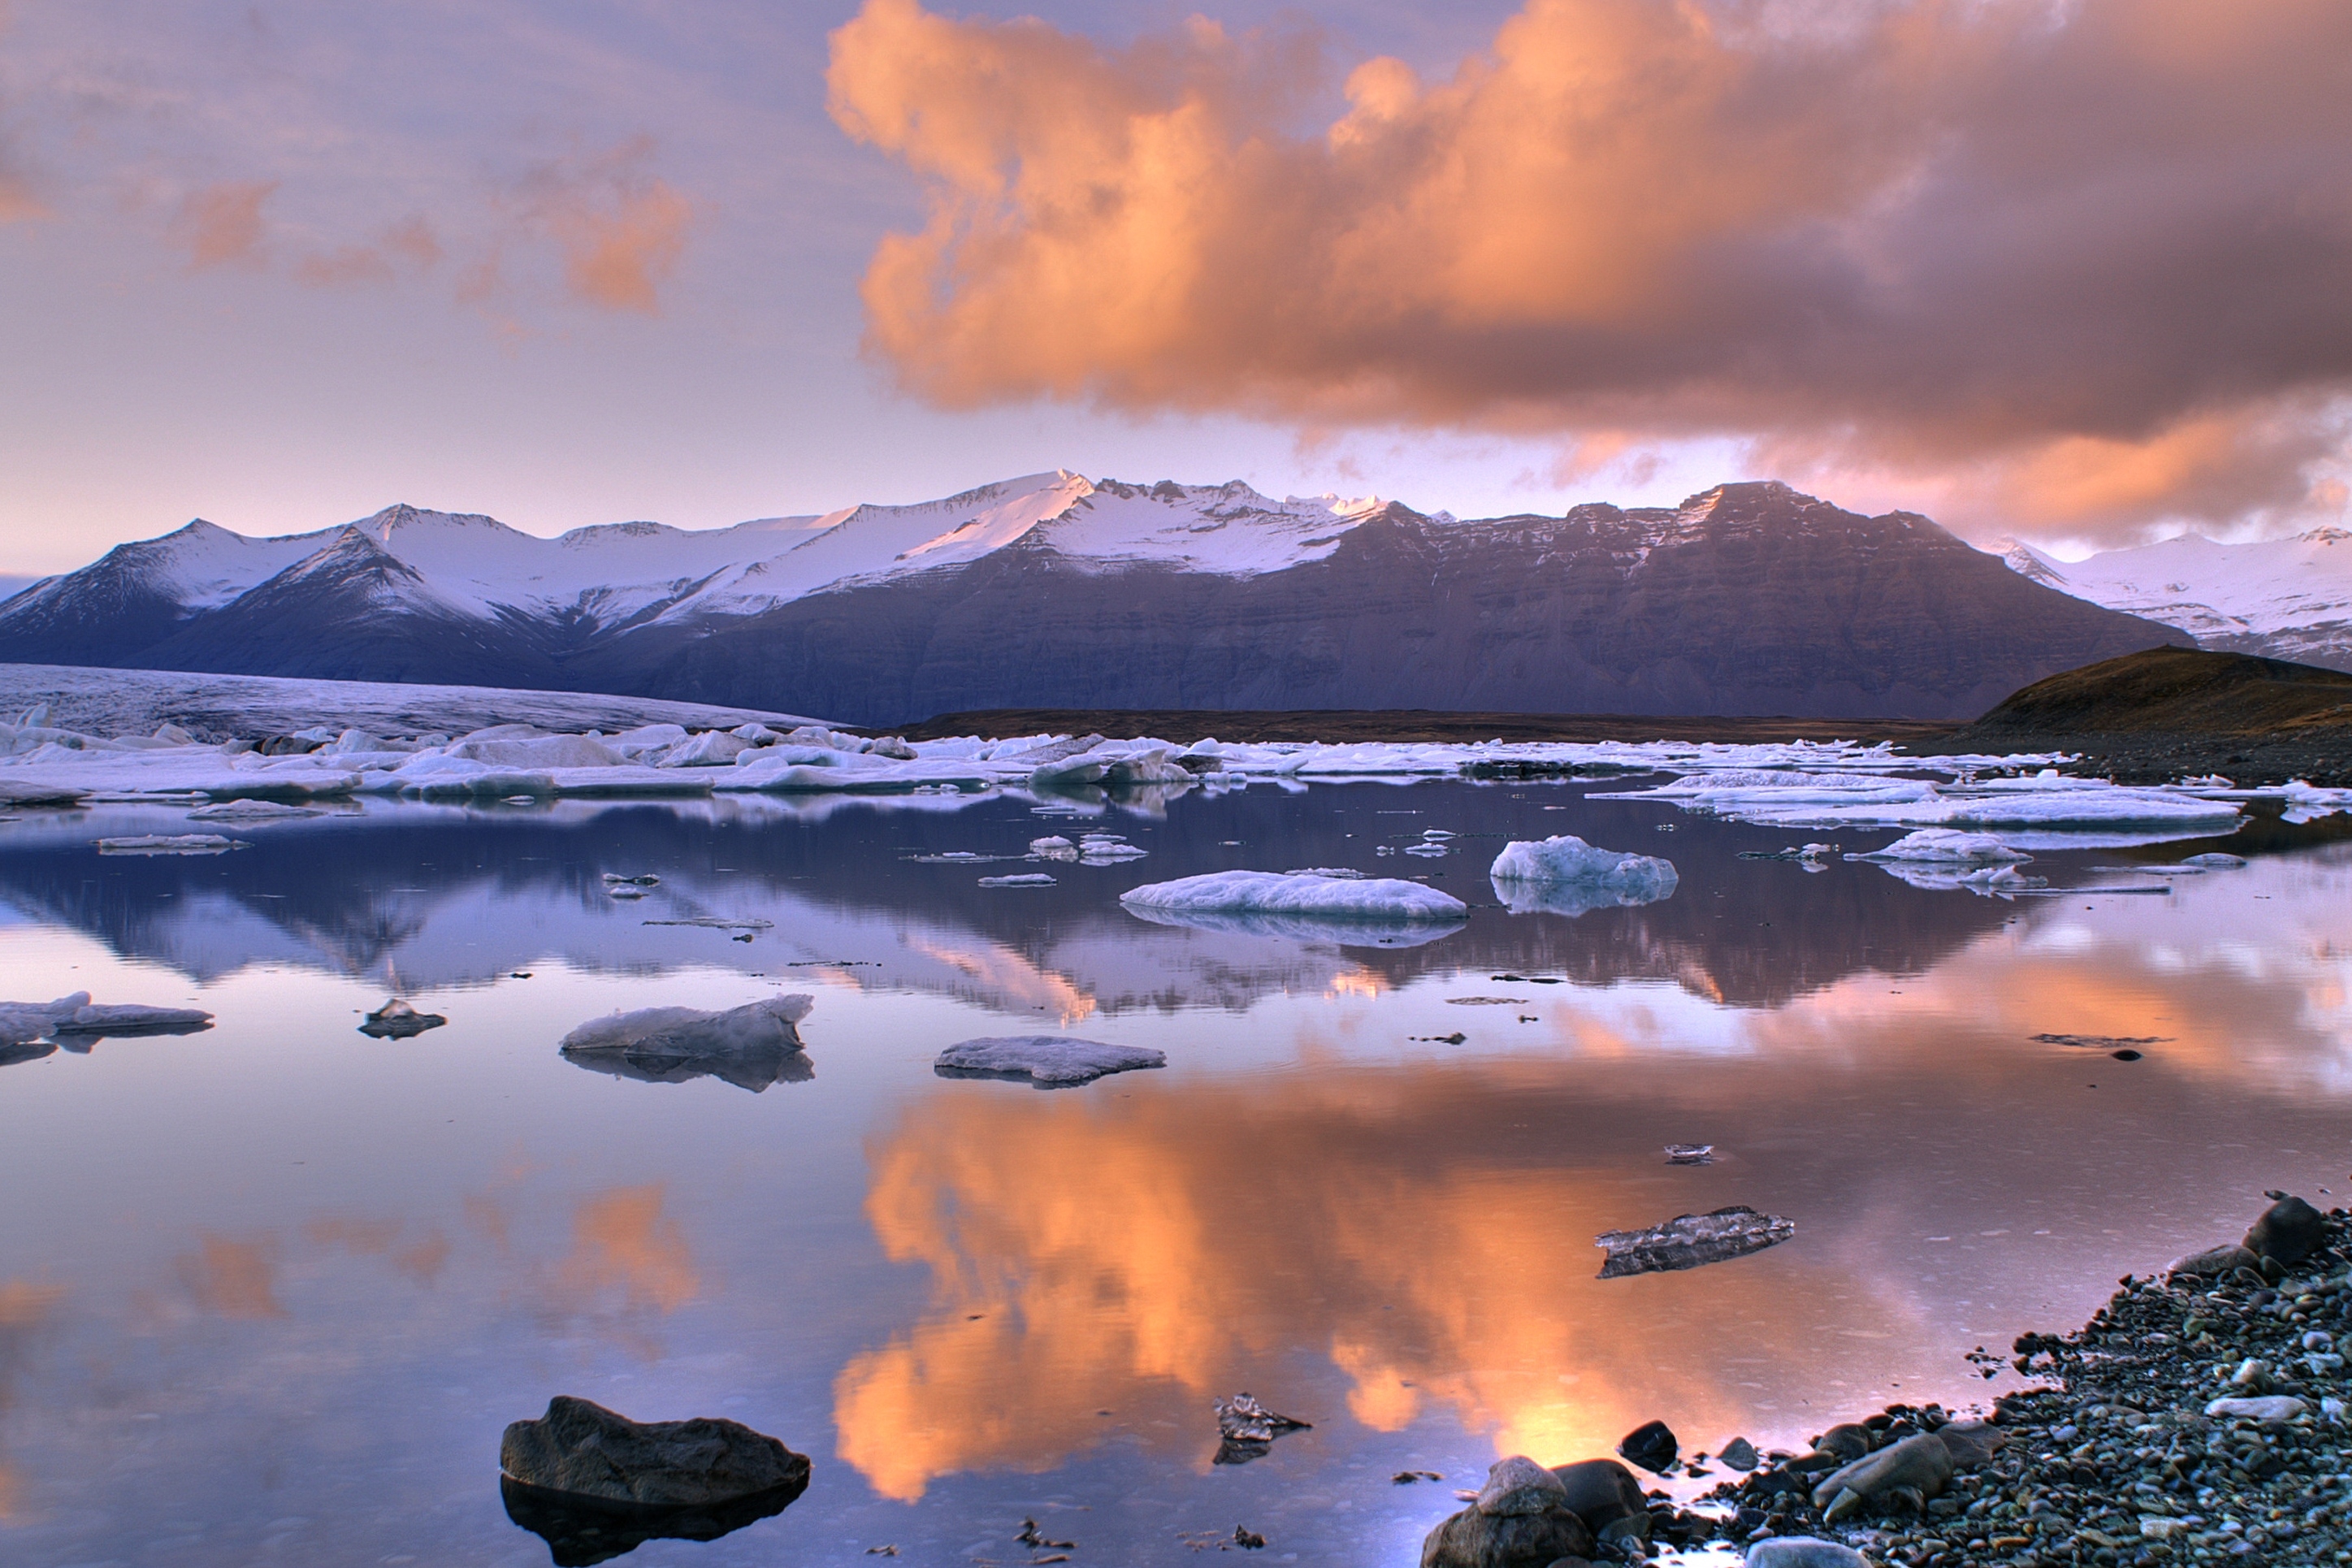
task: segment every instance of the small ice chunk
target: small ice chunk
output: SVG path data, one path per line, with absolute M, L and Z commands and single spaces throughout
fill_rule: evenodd
M 986 888 L 1023 888 L 1051 886 L 1057 885 L 1055 877 L 1042 873 L 1029 873 L 983 878 L 978 879 L 978 885 Z
M 1040 1089 L 1077 1085 L 1114 1072 L 1164 1067 L 1165 1054 L 1156 1049 L 1113 1045 L 1064 1037 L 1036 1036 L 974 1038 L 945 1048 L 935 1060 L 935 1072 L 943 1077 L 982 1077 L 1025 1079 Z
M 719 930 L 757 931 L 772 929 L 772 921 L 760 918 L 733 919 L 708 916 L 688 918 L 649 920 L 641 922 L 646 926 L 667 927 L 690 927 Z
M 301 818 L 322 815 L 319 809 L 278 802 L 249 798 L 236 798 L 202 806 L 188 813 L 188 819 L 194 821 L 252 822 Z
M 1466 917 L 1467 906 L 1449 894 L 1418 882 L 1390 879 L 1349 879 L 1232 870 L 1139 886 L 1121 895 L 1121 902 L 1132 909 L 1173 912 L 1232 912 L 1312 915 L 1328 918 L 1386 921 L 1453 921 Z
M 1705 1215 L 1684 1215 L 1646 1230 L 1601 1232 L 1595 1239 L 1608 1255 L 1598 1278 L 1606 1279 L 1655 1271 L 1680 1270 L 1738 1258 L 1781 1243 L 1794 1236 L 1794 1221 L 1733 1205 Z
M 1552 912 L 1577 916 L 1597 908 L 1645 904 L 1670 897 L 1679 880 L 1673 863 L 1662 858 L 1595 847 L 1575 835 L 1562 835 L 1538 841 L 1509 842 L 1490 867 L 1490 881 L 1498 898 L 1512 913 Z
M 1077 846 L 1066 837 L 1059 836 L 1047 836 L 1033 839 L 1029 845 L 1029 853 L 1040 858 L 1055 860 L 1074 861 L 1079 858 L 1080 851 Z
M 2242 868 L 2249 863 L 2244 858 L 2222 852 L 2208 852 L 2187 858 L 2179 864 L 2207 869 Z
M 625 885 L 649 888 L 659 884 L 659 876 L 652 874 L 627 875 L 607 872 L 602 874 L 602 880 L 611 888 Z
M 1712 1144 L 1674 1143 L 1664 1146 L 1668 1163 L 1681 1165 L 1708 1164 L 1713 1161 L 1714 1148 Z
M 100 838 L 95 842 L 101 855 L 212 855 L 251 846 L 219 835 L 189 834 L 185 835 L 151 835 Z
M 358 1032 L 378 1038 L 408 1038 L 448 1023 L 446 1016 L 419 1012 L 403 999 L 389 999 L 379 1010 L 366 1016 Z
M 22 1045 L 47 1037 L 90 1002 L 89 992 L 79 992 L 47 1004 L 22 1002 L 0 1002 L 0 1045 Z
M 2009 846 L 1994 834 L 1940 828 L 1924 828 L 1910 833 L 1880 849 L 1845 855 L 1847 860 L 1866 862 L 1984 865 L 2027 862 L 2032 857 Z
M 1314 877 L 1344 880 L 1364 880 L 1370 874 L 1358 869 L 1344 868 L 1296 868 L 1284 872 L 1284 876 L 1297 877 Z
M 117 1034 L 143 1030 L 184 1030 L 208 1026 L 214 1016 L 202 1010 L 122 1004 L 81 1005 L 56 1026 L 58 1034 Z
M 634 1061 L 719 1058 L 758 1049 L 802 1049 L 795 1026 L 813 1009 L 813 996 L 803 994 L 776 995 L 731 1009 L 715 1011 L 679 1006 L 656 1007 L 610 1015 L 581 1025 L 564 1037 L 558 1048 L 565 1055 L 623 1054 Z

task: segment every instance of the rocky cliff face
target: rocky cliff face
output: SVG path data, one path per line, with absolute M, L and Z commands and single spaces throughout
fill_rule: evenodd
M 0 659 L 606 691 L 823 713 L 841 721 L 889 725 L 950 710 L 1032 706 L 1186 709 L 1410 708 L 1545 712 L 1968 718 L 2043 675 L 2165 642 L 2168 629 L 2055 592 L 1908 513 L 1865 519 L 1775 483 L 1726 485 L 1670 510 L 1582 506 L 1566 515 L 1461 521 L 1394 505 L 1335 512 L 1168 485 L 1145 492 L 1059 477 L 1055 484 L 1087 493 L 992 546 L 933 567 L 911 563 L 837 577 L 810 591 L 760 595 L 758 584 L 785 574 L 797 551 L 738 567 L 723 600 L 680 578 L 627 614 L 600 616 L 593 589 L 560 601 L 485 590 L 481 553 L 537 546 L 480 518 L 435 535 L 441 555 L 404 557 L 394 531 L 362 525 L 285 541 L 245 542 L 216 529 L 196 541 L 225 560 L 265 545 L 299 556 L 239 592 L 142 544 L 0 605 Z M 1127 537 L 1101 520 L 1149 502 L 1154 532 Z M 1223 556 L 1174 548 L 1168 519 L 1187 505 L 1181 537 L 1211 537 Z M 860 514 L 807 536 L 829 546 Z M 940 540 L 971 537 L 942 512 Z

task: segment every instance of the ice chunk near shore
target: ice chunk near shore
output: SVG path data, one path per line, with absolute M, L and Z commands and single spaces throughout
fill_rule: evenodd
M 1876 850 L 1846 853 L 1844 858 L 1850 861 L 1976 866 L 2029 862 L 2032 857 L 2009 846 L 1994 834 L 1927 827 L 1915 831 Z
M 305 818 L 323 815 L 319 808 L 255 798 L 238 798 L 204 805 L 188 812 L 190 821 L 222 821 L 247 823 Z
M 1598 1278 L 1606 1279 L 1650 1272 L 1685 1269 L 1738 1258 L 1775 1246 L 1794 1237 L 1794 1220 L 1759 1212 L 1744 1205 L 1730 1205 L 1705 1215 L 1685 1215 L 1644 1230 L 1603 1232 L 1594 1239 L 1608 1254 Z
M 0 1002 L 0 1045 L 18 1045 L 54 1036 L 138 1033 L 188 1032 L 210 1026 L 214 1016 L 202 1010 L 121 1004 L 92 1005 L 89 992 L 79 992 L 46 1004 Z
M 1164 1067 L 1165 1054 L 1156 1049 L 1112 1045 L 1061 1036 L 983 1037 L 964 1041 L 942 1050 L 935 1061 L 934 1072 L 942 1077 L 997 1078 L 1025 1080 L 1040 1089 L 1076 1086 L 1114 1072 Z
M 1134 912 L 1274 914 L 1390 921 L 1449 921 L 1467 918 L 1467 906 L 1449 894 L 1418 882 L 1390 879 L 1346 879 L 1255 871 L 1230 871 L 1201 875 L 1137 887 L 1119 896 L 1121 903 Z
M 1679 881 L 1674 864 L 1663 858 L 1598 848 L 1571 834 L 1539 840 L 1509 842 L 1490 867 L 1490 880 L 1499 900 L 1515 914 L 1547 912 L 1580 915 L 1600 907 L 1643 905 L 1671 897 Z

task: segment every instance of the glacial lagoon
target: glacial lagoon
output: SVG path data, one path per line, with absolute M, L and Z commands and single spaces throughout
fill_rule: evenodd
M 2237 1234 L 2270 1187 L 2326 1200 L 2352 1187 L 2352 816 L 2293 822 L 2259 800 L 2236 831 L 2102 848 L 2042 834 L 2027 869 L 2048 884 L 2004 897 L 1846 859 L 1899 831 L 1749 826 L 1581 783 L 1420 781 L 1043 797 L 1026 793 L 446 805 L 381 798 L 227 830 L 247 846 L 215 855 L 100 855 L 97 838 L 188 833 L 186 809 L 144 804 L 24 813 L 0 828 L 0 995 L 203 1007 L 210 1030 L 8 1047 L 0 1089 L 0 1560 L 23 1564 L 547 1564 L 550 1546 L 509 1519 L 497 1483 L 500 1430 L 571 1393 L 644 1420 L 724 1415 L 778 1436 L 815 1462 L 805 1495 L 716 1541 L 649 1540 L 629 1564 L 1029 1563 L 1024 1519 L 1081 1563 L 1191 1563 L 1245 1526 L 1271 1563 L 1402 1564 L 1498 1454 L 1593 1458 L 1654 1417 L 1696 1449 L 1785 1447 L 1896 1399 L 1967 1407 L 2021 1384 L 2003 1354 L 2021 1331 L 2072 1328 L 2127 1274 Z M 1466 921 L 1414 931 L 1140 919 L 1118 900 L 1137 884 L 1218 870 L 1302 867 L 1423 878 L 1473 906 Z M 615 1008 L 730 1005 L 806 992 L 805 1057 L 769 1073 L 631 1075 L 559 1057 L 566 1032 Z M 1647 904 L 1512 914 L 1486 878 L 1504 842 L 1565 833 L 1675 862 L 1672 893 Z M 1790 1240 L 1703 1268 L 1602 1279 L 1595 1237 L 1737 1203 L 1795 1221 Z M 1045 1032 L 1164 1051 L 1168 1065 L 1055 1091 L 933 1072 L 940 1050 L 971 1037 Z M 1249 1464 L 1219 1464 L 1213 1402 L 1244 1390 L 1310 1424 Z M 1113 834 L 1144 854 L 1099 865 L 1024 858 L 1033 838 Z M 359 1032 L 394 996 L 448 1023 L 403 1038 Z M 2137 1040 L 2137 1059 L 2036 1036 Z M 1670 1164 L 1666 1144 L 1713 1144 L 1711 1163 Z M 1815 859 L 1743 858 L 1826 837 Z M 2215 850 L 2243 868 L 2167 872 Z

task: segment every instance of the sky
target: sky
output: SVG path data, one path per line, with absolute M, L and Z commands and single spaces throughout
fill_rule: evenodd
M 1470 0 L 1052 4 L 995 16 L 883 0 L 422 0 L 378 7 L 183 0 L 0 0 L 0 574 L 58 571 L 199 516 L 256 534 L 327 527 L 395 502 L 489 513 L 532 533 L 645 517 L 685 527 L 939 496 L 1035 470 L 1385 497 L 1465 516 L 1675 500 L 1726 479 L 1780 478 L 1860 510 L 1921 510 L 1974 540 L 2024 536 L 2069 554 L 2185 531 L 2254 538 L 2345 522 L 2352 459 L 2352 8 L 2336 0 Z

